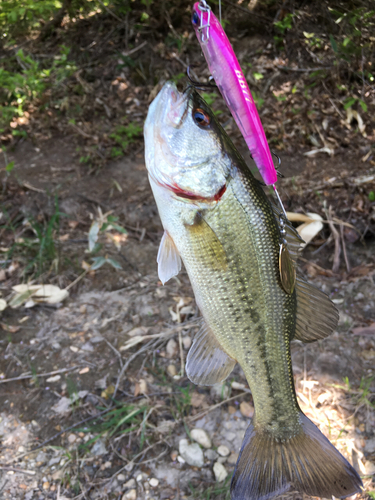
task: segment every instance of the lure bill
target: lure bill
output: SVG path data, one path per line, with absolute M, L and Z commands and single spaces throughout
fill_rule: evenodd
M 212 75 L 240 130 L 246 142 L 257 167 L 266 185 L 274 185 L 277 180 L 277 174 L 265 134 L 252 95 L 232 47 L 220 23 L 205 1 L 194 3 L 192 19 L 192 23 L 202 50 Z
M 150 106 L 145 124 L 145 150 L 148 175 L 164 229 L 157 259 L 159 279 L 164 283 L 179 273 L 183 261 L 193 288 L 197 304 L 203 316 L 203 326 L 196 335 L 187 357 L 186 372 L 192 382 L 203 386 L 221 383 L 229 376 L 238 361 L 251 388 L 256 413 L 246 432 L 231 484 L 232 500 L 266 500 L 293 489 L 313 496 L 345 498 L 361 490 L 362 482 L 356 471 L 300 409 L 296 395 L 291 362 L 290 343 L 293 338 L 307 343 L 325 338 L 336 329 L 339 313 L 327 296 L 295 274 L 301 239 L 286 219 L 280 228 L 280 209 L 273 206 L 207 105 L 192 86 L 180 94 L 173 83 L 167 82 Z M 279 271 L 281 259 L 286 272 L 284 287 Z M 283 245 L 287 243 L 290 252 L 280 251 L 280 236 Z

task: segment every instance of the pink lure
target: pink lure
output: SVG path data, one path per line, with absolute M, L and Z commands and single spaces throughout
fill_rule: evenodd
M 192 21 L 198 39 L 212 75 L 238 126 L 248 146 L 254 160 L 266 185 L 274 185 L 277 180 L 277 173 L 274 166 L 271 153 L 268 144 L 253 98 L 242 71 L 231 45 L 221 25 L 205 2 L 194 3 Z

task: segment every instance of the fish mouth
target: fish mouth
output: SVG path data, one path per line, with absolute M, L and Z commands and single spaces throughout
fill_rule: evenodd
M 189 87 L 182 93 L 178 91 L 176 85 L 172 82 L 167 82 L 161 90 L 157 99 L 158 103 L 157 108 L 157 113 L 159 117 L 161 125 L 170 126 L 174 128 L 180 128 L 187 114 L 189 106 L 189 101 L 193 90 Z

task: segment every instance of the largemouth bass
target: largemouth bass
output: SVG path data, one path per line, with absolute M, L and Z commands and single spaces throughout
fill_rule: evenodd
M 338 316 L 336 308 L 327 296 L 297 276 L 295 283 L 286 292 L 280 272 L 280 242 L 279 211 L 271 203 L 205 102 L 192 88 L 180 94 L 173 83 L 166 83 L 150 107 L 145 124 L 146 163 L 152 188 L 164 229 L 157 260 L 159 276 L 163 284 L 180 271 L 182 259 L 187 270 L 204 323 L 195 338 L 187 357 L 186 370 L 189 379 L 196 384 L 211 385 L 224 381 L 238 361 L 243 370 L 252 392 L 256 413 L 246 432 L 231 484 L 232 500 L 265 500 L 292 488 L 314 496 L 344 498 L 361 490 L 361 479 L 355 470 L 299 408 L 295 392 L 289 344 L 293 338 L 308 342 L 327 337 L 336 327 Z M 294 267 L 301 241 L 292 226 L 287 222 L 285 227 L 290 265 Z

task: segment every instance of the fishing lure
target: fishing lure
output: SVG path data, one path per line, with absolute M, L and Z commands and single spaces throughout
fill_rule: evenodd
M 272 185 L 282 211 L 280 218 L 281 229 L 283 227 L 283 223 L 287 218 L 282 202 L 275 186 L 278 174 L 275 168 L 264 130 L 262 126 L 256 106 L 247 83 L 233 49 L 220 23 L 205 0 L 201 0 L 193 6 L 192 23 L 202 50 L 212 75 L 242 134 L 258 169 L 266 185 Z M 281 282 L 287 294 L 293 292 L 295 281 L 294 271 L 289 264 L 290 260 L 285 238 L 281 230 L 279 262 Z

